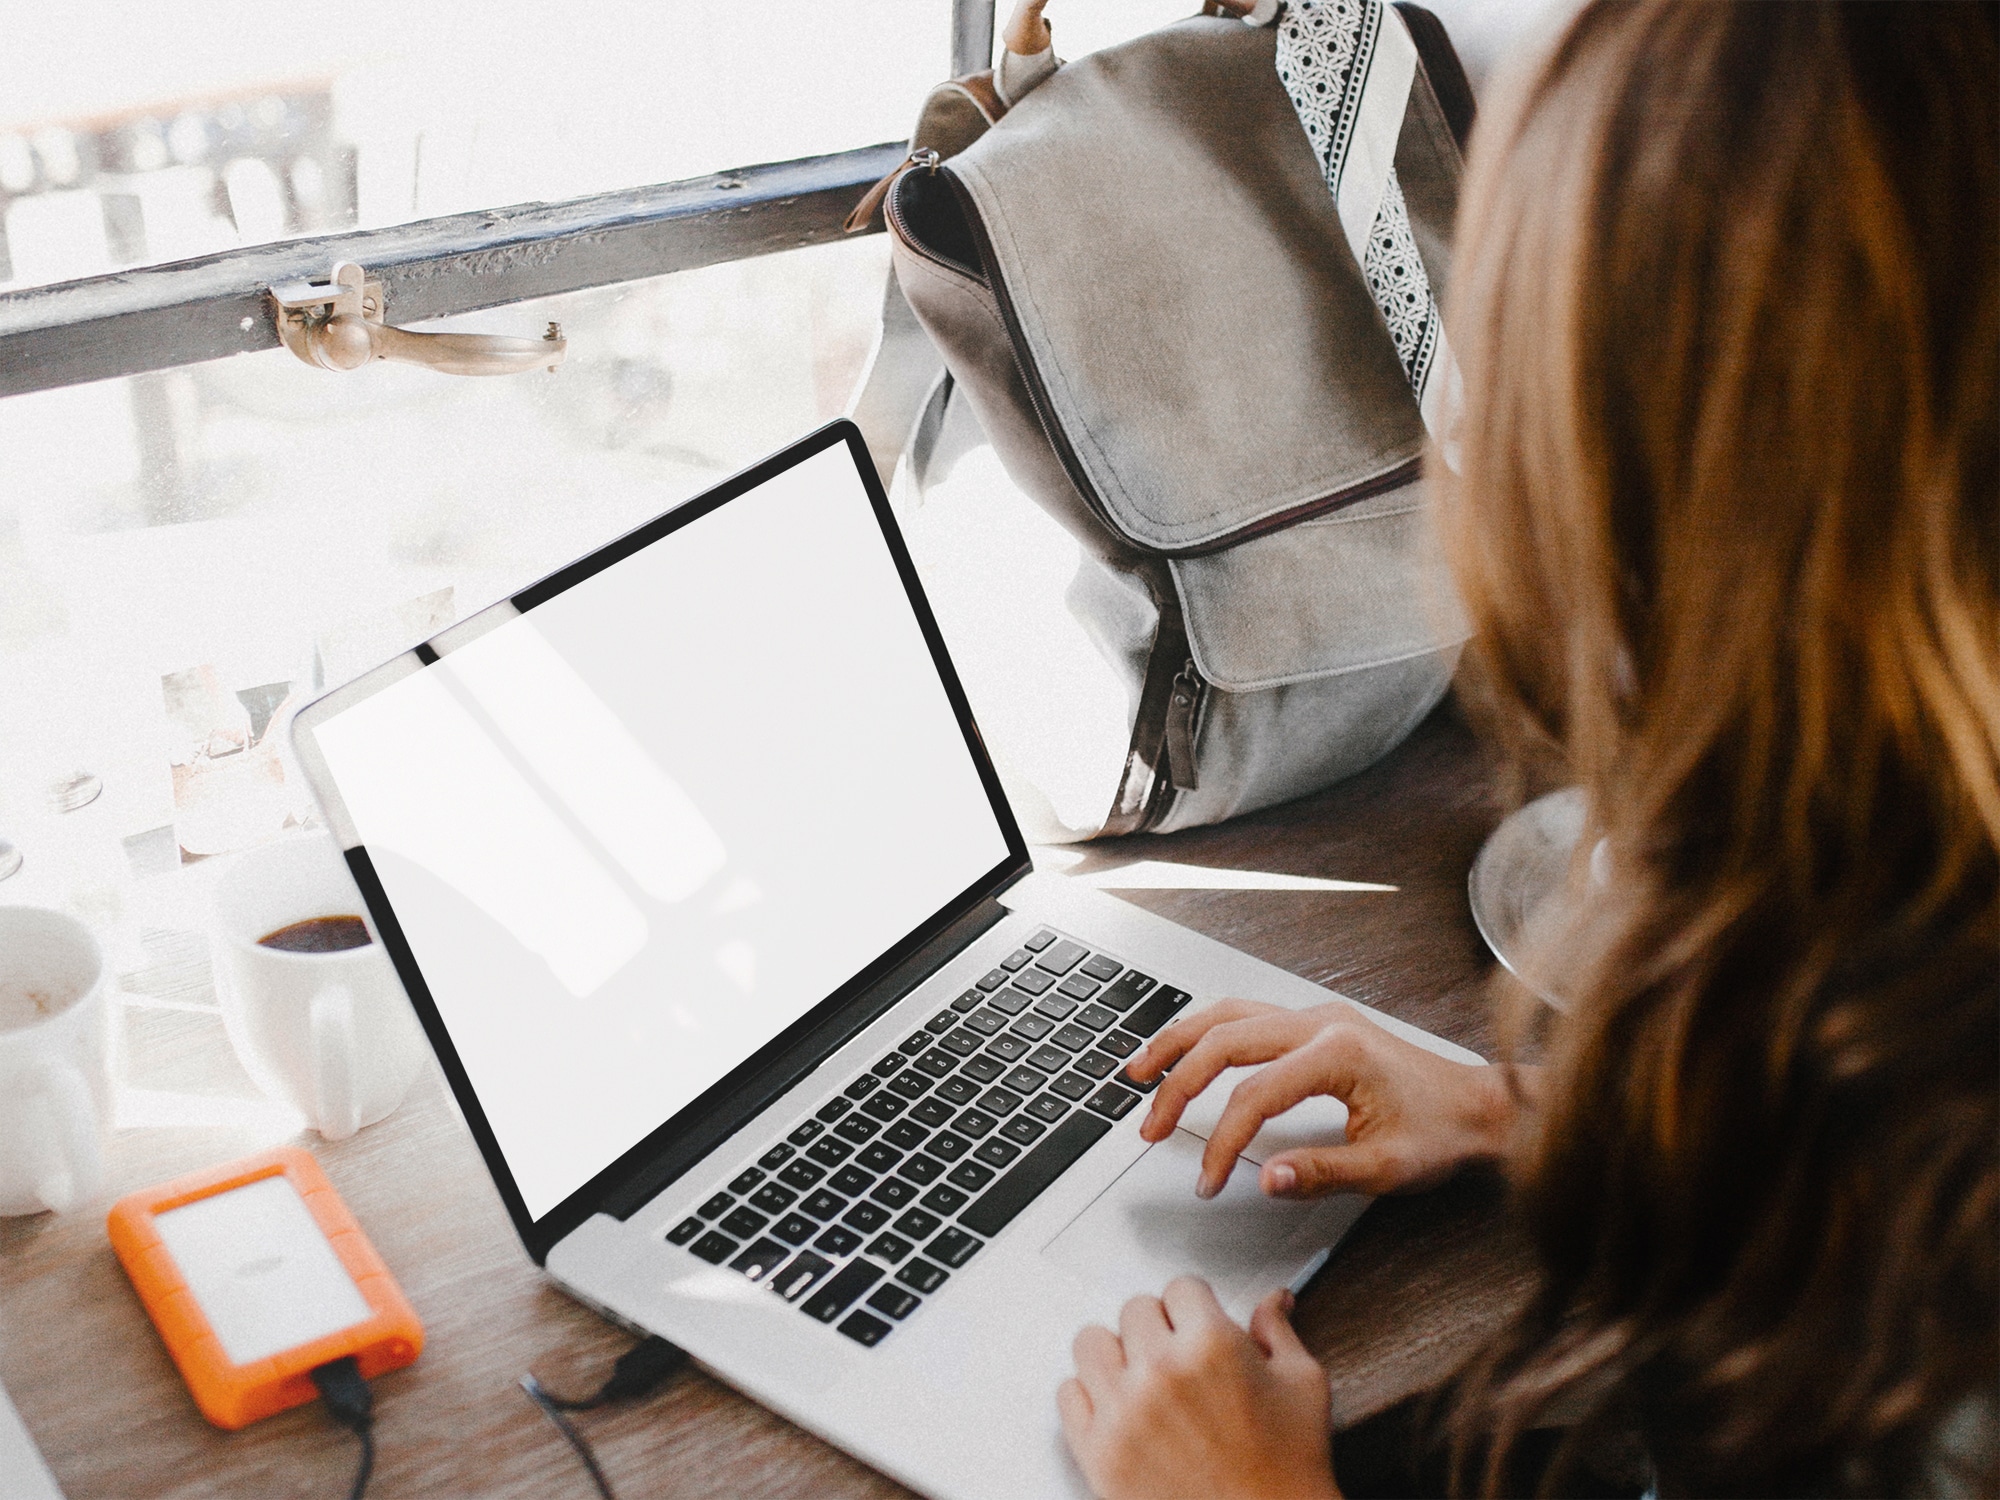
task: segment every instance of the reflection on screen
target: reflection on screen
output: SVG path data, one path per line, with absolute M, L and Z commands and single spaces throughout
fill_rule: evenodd
M 1002 861 L 1008 850 L 846 448 L 837 445 L 320 724 L 314 735 L 532 1214 L 538 1218 Z

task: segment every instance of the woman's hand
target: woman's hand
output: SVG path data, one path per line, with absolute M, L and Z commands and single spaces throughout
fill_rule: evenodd
M 1163 1500 L 1163 1496 L 1241 1500 L 1338 1498 L 1331 1469 L 1329 1389 L 1324 1370 L 1299 1341 L 1288 1320 L 1292 1295 L 1280 1289 L 1257 1306 L 1247 1333 L 1226 1316 L 1206 1281 L 1182 1276 L 1169 1283 L 1161 1298 L 1135 1297 L 1122 1310 L 1118 1333 L 1097 1325 L 1082 1330 L 1072 1346 L 1078 1374 L 1057 1389 L 1058 1406 L 1068 1446 L 1094 1491 L 1105 1500 Z
M 1274 1154 L 1262 1167 L 1261 1186 L 1269 1196 L 1312 1196 L 1342 1191 L 1384 1195 L 1436 1186 L 1468 1161 L 1497 1158 L 1507 1150 L 1516 1105 L 1500 1069 L 1452 1062 L 1393 1035 L 1342 1001 L 1298 1011 L 1232 998 L 1164 1029 L 1130 1059 L 1127 1070 L 1140 1082 L 1172 1067 L 1155 1094 L 1140 1134 L 1157 1142 L 1172 1132 L 1187 1104 L 1228 1067 L 1267 1064 L 1237 1086 L 1206 1146 L 1197 1193 L 1209 1198 L 1224 1184 L 1236 1158 L 1266 1121 L 1312 1095 L 1332 1095 L 1349 1108 L 1344 1144 Z

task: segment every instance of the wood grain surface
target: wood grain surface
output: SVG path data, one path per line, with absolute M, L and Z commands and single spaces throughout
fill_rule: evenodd
M 531 1367 L 556 1391 L 590 1390 L 632 1340 L 549 1285 L 522 1252 L 479 1158 L 433 1071 L 393 1117 L 336 1146 L 302 1136 L 396 1274 L 427 1326 L 427 1348 L 416 1365 L 376 1381 L 379 1461 L 370 1494 L 589 1497 L 593 1492 L 577 1459 L 516 1386 Z M 1073 874 L 1149 860 L 1387 884 L 1394 891 L 1147 890 L 1118 895 L 1489 1055 L 1494 1047 L 1484 990 L 1489 967 L 1464 899 L 1469 862 L 1497 818 L 1488 763 L 1449 704 L 1381 765 L 1325 793 L 1216 828 L 1091 845 Z M 102 1200 L 61 1216 L 0 1220 L 0 1375 L 68 1497 L 327 1497 L 346 1493 L 355 1441 L 312 1406 L 225 1435 L 200 1418 L 108 1247 L 103 1210 L 120 1194 L 272 1143 L 239 1129 L 130 1129 L 115 1135 Z M 1505 1227 L 1497 1182 L 1475 1173 L 1432 1193 L 1373 1205 L 1300 1301 L 1299 1327 L 1332 1374 L 1336 1418 L 1342 1426 L 1440 1378 L 1500 1321 L 1528 1286 L 1530 1260 Z M 898 1486 L 703 1375 L 687 1373 L 646 1401 L 579 1417 L 620 1496 L 855 1497 L 903 1493 Z M 223 1067 L 190 1042 L 183 1068 Z

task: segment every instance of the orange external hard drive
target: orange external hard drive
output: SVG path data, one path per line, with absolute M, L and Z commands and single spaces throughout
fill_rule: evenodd
M 342 1356 L 354 1356 L 364 1380 L 413 1362 L 423 1347 L 422 1325 L 388 1270 L 311 1155 L 286 1146 L 123 1197 L 107 1215 L 111 1243 L 204 1416 L 229 1431 L 318 1397 L 310 1371 Z

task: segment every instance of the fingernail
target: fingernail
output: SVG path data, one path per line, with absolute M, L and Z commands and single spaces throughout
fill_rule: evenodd
M 1213 1198 L 1218 1188 L 1205 1173 L 1197 1182 L 1196 1191 L 1198 1197 L 1204 1199 Z
M 1297 1299 L 1293 1292 L 1288 1289 L 1283 1294 L 1282 1304 L 1285 1312 L 1288 1316 L 1296 1309 Z
M 1297 1174 L 1295 1168 L 1289 1164 L 1279 1163 L 1270 1168 L 1271 1191 L 1279 1193 L 1292 1192 L 1297 1186 Z

